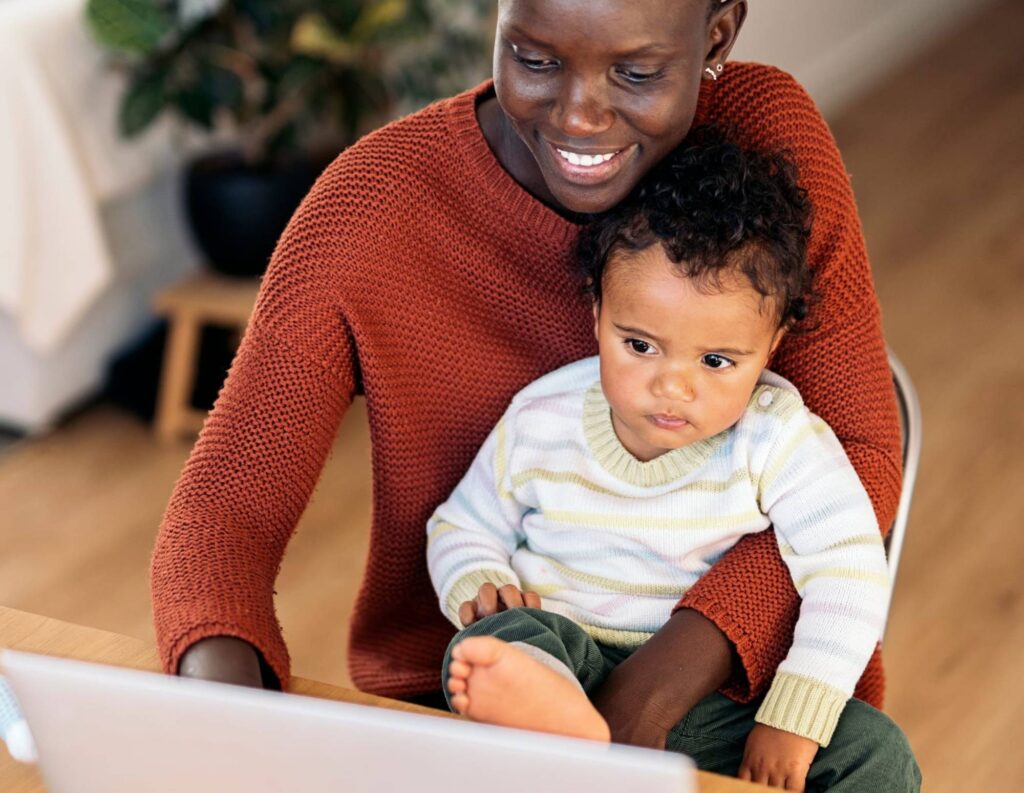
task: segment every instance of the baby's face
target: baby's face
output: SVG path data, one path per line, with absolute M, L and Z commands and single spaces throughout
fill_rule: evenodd
M 699 440 L 711 437 L 734 425 L 741 418 L 761 372 L 782 335 L 771 302 L 764 302 L 742 274 L 725 274 L 720 289 L 703 294 L 668 261 L 659 244 L 627 259 L 614 258 L 606 268 L 600 305 L 595 305 L 595 332 L 599 344 L 601 384 L 611 408 L 613 425 L 620 441 L 635 458 L 646 461 Z

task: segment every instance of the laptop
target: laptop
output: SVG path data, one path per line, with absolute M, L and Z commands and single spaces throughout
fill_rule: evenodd
M 40 768 L 50 793 L 229 793 L 234 790 L 249 793 L 390 793 L 394 791 L 433 793 L 485 790 L 489 793 L 559 793 L 643 790 L 647 793 L 696 793 L 696 778 L 692 760 L 677 754 L 579 740 L 426 715 L 219 684 L 6 650 L 0 664 L 19 700 L 37 744 Z

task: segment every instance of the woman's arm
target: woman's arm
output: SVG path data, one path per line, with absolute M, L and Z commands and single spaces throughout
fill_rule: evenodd
M 611 672 L 599 690 L 591 696 L 593 703 L 608 723 L 613 742 L 663 749 L 668 731 L 703 698 L 721 686 L 729 676 L 734 653 L 728 639 L 717 625 L 692 609 L 681 609 L 676 611 L 665 625 L 650 639 Z
M 323 177 L 295 215 L 276 250 L 248 328 L 224 386 L 174 490 L 158 535 L 150 570 L 156 635 L 162 661 L 166 671 L 252 683 L 254 667 L 263 662 L 263 684 L 287 685 L 290 664 L 274 608 L 274 584 L 287 543 L 317 481 L 341 419 L 357 389 L 354 344 L 337 307 L 330 305 L 332 264 L 342 260 L 336 235 L 323 233 L 332 206 L 330 177 Z M 240 641 L 204 641 L 214 637 L 233 637 L 256 649 L 252 654 Z

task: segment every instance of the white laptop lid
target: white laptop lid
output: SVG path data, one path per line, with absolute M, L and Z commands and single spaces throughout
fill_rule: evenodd
M 647 793 L 694 793 L 696 786 L 692 762 L 681 755 L 577 740 L 436 717 L 245 688 L 5 650 L 0 661 L 24 711 L 36 741 L 42 773 L 51 793 L 226 793 L 235 789 L 247 793 L 313 793 L 414 791 L 418 793 L 449 793 L 479 789 L 492 793 L 550 792 L 555 793 L 643 790 Z

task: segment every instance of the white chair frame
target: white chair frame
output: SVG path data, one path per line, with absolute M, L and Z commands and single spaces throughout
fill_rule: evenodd
M 916 390 L 908 372 L 890 348 L 888 356 L 896 394 L 902 434 L 903 476 L 902 487 L 894 521 L 885 543 L 890 573 L 890 594 L 886 609 L 886 616 L 882 631 L 883 638 L 887 626 L 894 588 L 906 533 L 908 520 L 921 453 L 922 439 L 922 415 Z

